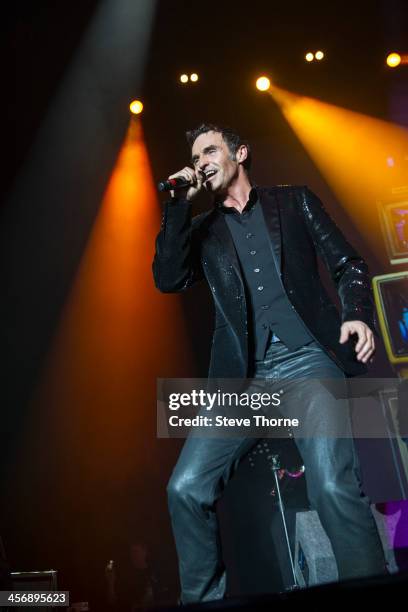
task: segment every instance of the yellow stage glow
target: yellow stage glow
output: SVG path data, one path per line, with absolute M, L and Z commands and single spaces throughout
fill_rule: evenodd
M 139 100 L 134 100 L 130 103 L 129 108 L 131 113 L 136 115 L 141 113 L 143 110 L 143 103 Z
M 190 80 L 193 82 L 197 82 L 199 78 L 197 73 L 192 73 L 190 76 Z
M 321 51 L 317 51 L 315 54 L 315 56 L 316 60 L 320 60 L 319 61 L 323 59 L 324 57 L 324 53 Z
M 312 62 L 314 58 L 314 54 L 310 52 L 308 52 L 305 56 L 305 60 L 308 62 Z
M 180 77 L 180 82 L 183 83 L 183 84 L 188 82 L 189 78 L 187 74 L 182 74 Z
M 402 189 L 407 187 L 408 131 L 401 126 L 301 95 L 297 95 L 272 85 L 269 93 L 280 107 L 284 116 L 307 152 L 358 229 L 360 234 L 370 245 L 377 258 L 382 258 L 386 265 L 388 259 L 377 213 L 377 202 L 388 199 L 395 189 Z
M 394 53 L 391 53 L 387 56 L 386 61 L 387 65 L 392 68 L 397 67 L 401 62 L 401 57 L 398 53 L 392 52 Z
M 260 76 L 256 81 L 256 86 L 258 90 L 263 91 L 267 91 L 270 87 L 271 83 L 269 78 L 265 76 Z

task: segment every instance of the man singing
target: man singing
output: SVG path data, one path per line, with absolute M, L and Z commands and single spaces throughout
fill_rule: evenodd
M 203 125 L 186 134 L 192 153 L 192 167 L 187 167 L 168 178 L 181 178 L 190 183 L 187 187 L 172 193 L 172 200 L 165 205 L 162 228 L 157 238 L 153 270 L 156 286 L 162 292 L 182 292 L 201 279 L 206 279 L 213 296 L 216 316 L 209 376 L 216 378 L 264 378 L 281 381 L 322 378 L 339 379 L 363 373 L 375 350 L 372 300 L 366 264 L 344 237 L 317 197 L 306 186 L 279 186 L 263 188 L 252 185 L 249 175 L 251 157 L 249 145 L 233 130 L 212 125 Z M 190 436 L 186 441 L 168 485 L 169 506 L 179 561 L 182 604 L 223 598 L 227 575 L 222 561 L 216 504 L 237 463 L 258 441 L 253 438 L 202 438 Z M 384 555 L 368 499 L 361 490 L 359 468 L 352 437 L 300 437 L 294 438 L 304 463 L 310 504 L 317 512 L 333 548 L 340 580 L 386 573 Z M 322 388 L 321 392 L 305 393 L 302 403 L 305 418 L 336 430 L 351 431 L 349 410 L 336 410 L 329 393 Z M 325 291 L 318 274 L 317 255 L 322 258 L 336 286 L 341 302 L 341 317 Z M 192 218 L 192 201 L 203 188 L 210 194 L 213 204 L 211 210 Z

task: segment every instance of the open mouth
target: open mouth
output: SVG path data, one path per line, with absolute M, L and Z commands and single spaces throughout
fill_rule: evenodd
M 205 172 L 205 180 L 207 181 L 212 179 L 212 177 L 218 172 L 215 170 L 209 170 Z

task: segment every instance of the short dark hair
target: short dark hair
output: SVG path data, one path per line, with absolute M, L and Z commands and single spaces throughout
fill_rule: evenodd
M 186 132 L 186 139 L 191 149 L 195 141 L 200 135 L 212 131 L 220 133 L 223 139 L 227 145 L 233 159 L 235 159 L 236 154 L 240 146 L 244 144 L 247 148 L 248 152 L 247 158 L 243 161 L 243 167 L 248 171 L 250 170 L 252 159 L 251 150 L 248 142 L 242 139 L 234 129 L 227 127 L 223 127 L 212 124 L 203 124 L 192 130 Z

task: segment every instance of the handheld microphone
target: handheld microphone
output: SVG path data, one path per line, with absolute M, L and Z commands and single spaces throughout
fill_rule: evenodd
M 172 190 L 176 190 L 184 188 L 191 186 L 192 182 L 183 178 L 170 178 L 172 179 L 165 180 L 158 183 L 157 187 L 160 192 L 168 191 Z

